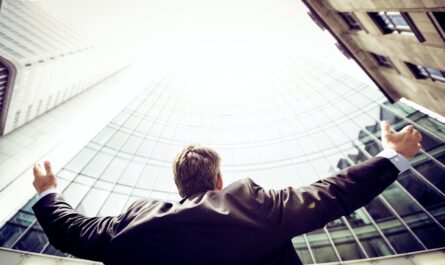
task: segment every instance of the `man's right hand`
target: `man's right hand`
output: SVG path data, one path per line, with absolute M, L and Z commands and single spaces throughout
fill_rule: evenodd
M 419 151 L 421 147 L 420 142 L 422 140 L 422 136 L 418 130 L 414 129 L 412 125 L 408 125 L 403 128 L 400 132 L 391 132 L 390 126 L 387 121 L 382 121 L 381 124 L 382 136 L 381 136 L 383 148 L 386 149 L 393 149 L 398 153 L 402 155 L 409 160 L 413 158 Z
M 51 165 L 49 161 L 45 161 L 44 163 L 44 167 L 46 172 L 43 175 L 40 165 L 36 163 L 33 168 L 34 180 L 33 184 L 36 190 L 39 194 L 49 189 L 55 189 L 57 186 L 57 182 L 55 174 L 52 171 Z

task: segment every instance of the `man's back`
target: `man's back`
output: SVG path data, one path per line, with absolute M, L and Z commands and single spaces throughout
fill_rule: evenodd
M 366 204 L 395 180 L 399 171 L 387 158 L 377 157 L 308 186 L 295 189 L 290 187 L 280 190 L 266 190 L 247 179 L 238 181 L 220 191 L 211 191 L 195 192 L 178 203 L 172 203 L 143 200 L 135 202 L 125 213 L 115 217 L 100 217 L 88 218 L 79 214 L 66 203 L 60 195 L 50 194 L 38 201 L 33 208 L 40 223 L 50 241 L 56 248 L 83 258 L 101 261 L 110 264 L 301 264 L 292 246 L 290 238 L 323 227 L 326 223 L 349 213 Z
M 114 264 L 123 264 L 130 261 L 130 264 L 142 264 L 149 261 L 153 264 L 186 264 L 301 264 L 289 239 L 284 239 L 277 235 L 265 218 L 265 213 L 256 207 L 258 203 L 252 195 L 251 187 L 256 185 L 251 180 L 247 179 L 233 183 L 221 192 L 210 191 L 195 193 L 178 203 L 171 203 L 143 200 L 135 202 L 130 208 L 131 214 L 121 221 L 121 229 L 117 229 L 117 233 L 110 245 L 109 255 L 106 259 L 107 263 Z

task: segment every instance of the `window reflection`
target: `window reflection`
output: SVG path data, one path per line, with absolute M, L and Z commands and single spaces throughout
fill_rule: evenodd
M 445 245 L 445 231 L 438 227 L 438 225 L 432 221 L 414 201 L 396 185 L 392 184 L 389 188 L 384 191 L 383 195 L 397 212 L 414 232 L 428 248 L 436 248 Z
M 366 209 L 390 242 L 393 247 L 397 253 L 403 253 L 422 250 L 423 248 L 411 234 L 406 229 L 401 223 L 386 207 L 379 198 L 377 198 L 373 200 L 372 199 L 371 203 L 365 206 Z
M 433 155 L 435 159 L 442 163 L 441 164 L 445 166 L 445 145 L 443 145 L 432 152 L 431 151 L 431 155 Z
M 428 116 L 425 116 L 415 122 L 419 123 L 418 124 L 429 131 L 437 137 L 438 137 L 443 141 L 445 141 L 445 125 L 435 119 Z
M 89 189 L 89 187 L 85 185 L 77 183 L 71 183 L 63 192 L 63 196 L 66 201 L 73 207 L 76 207 L 82 199 L 83 197 Z
M 11 247 L 14 243 L 20 236 L 36 219 L 33 214 L 23 211 L 19 211 L 13 218 L 6 223 L 6 225 L 1 228 L 0 233 L 0 246 L 5 248 Z
M 65 167 L 65 168 L 75 172 L 80 172 L 80 171 L 92 158 L 96 153 L 97 152 L 89 148 L 83 148 Z
M 119 183 L 124 184 L 131 186 L 135 185 L 141 173 L 144 168 L 145 164 L 134 161 L 130 161 L 130 162 L 127 167 L 118 181 Z
M 305 240 L 303 236 L 299 236 L 292 239 L 292 241 L 293 245 L 299 256 L 303 264 L 312 264 L 314 263 L 307 247 Z
M 47 245 L 47 246 L 43 251 L 44 254 L 53 255 L 63 257 L 68 257 L 68 254 L 62 252 L 58 250 L 51 245 Z
M 428 159 L 424 156 L 419 159 L 415 159 L 413 165 L 414 168 L 426 178 L 435 186 L 441 190 L 443 192 L 445 192 L 445 168 L 441 166 L 429 159 Z
M 94 138 L 93 139 L 92 141 L 101 145 L 104 145 L 112 136 L 115 131 L 116 130 L 112 128 L 107 126 Z
M 96 188 L 92 188 L 81 202 L 76 208 L 79 212 L 80 213 L 85 215 L 86 216 L 91 217 L 96 216 L 100 208 L 103 204 L 109 193 L 108 191 Z
M 342 260 L 349 260 L 365 258 L 366 256 L 360 248 L 352 235 L 351 231 L 347 227 L 344 223 L 342 219 L 337 219 L 327 224 L 327 230 L 328 230 L 336 248 Z
M 121 213 L 124 209 L 124 207 L 127 201 L 128 195 L 113 192 L 105 201 L 98 215 L 99 216 L 115 216 Z
M 338 261 L 337 257 L 331 244 L 324 230 L 322 228 L 307 234 L 308 243 L 310 245 L 315 258 L 315 262 L 318 263 L 333 262 Z
M 81 172 L 81 173 L 94 178 L 98 177 L 103 171 L 109 163 L 113 157 L 112 155 L 102 152 L 96 155 Z
M 407 171 L 399 176 L 398 181 L 420 204 L 424 207 L 443 225 L 445 225 L 445 202 L 442 196 L 438 192 L 434 190 L 428 185 L 424 182 L 420 180 L 418 176 L 415 176 L 413 172 Z
M 119 150 L 127 140 L 129 136 L 129 134 L 121 131 L 117 131 L 106 144 L 107 146 L 113 149 Z
M 23 250 L 34 252 L 40 252 L 48 242 L 48 240 L 42 229 L 38 223 L 37 221 L 22 237 L 19 241 L 15 244 L 14 249 Z
M 380 235 L 377 229 L 363 209 L 359 209 L 346 217 L 352 229 L 357 236 L 369 257 L 375 257 L 387 255 L 394 254 L 390 248 Z
M 102 181 L 103 180 L 108 180 L 106 181 L 114 182 L 118 180 L 122 174 L 124 170 L 125 170 L 128 163 L 128 160 L 117 156 L 113 158 L 113 159 L 108 166 L 101 176 Z
M 135 136 L 131 136 L 122 148 L 122 151 L 128 153 L 133 154 L 137 151 L 141 144 L 143 140 L 143 138 Z

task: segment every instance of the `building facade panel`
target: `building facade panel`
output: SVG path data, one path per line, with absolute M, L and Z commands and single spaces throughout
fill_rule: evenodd
M 441 115 L 445 114 L 445 99 L 444 95 L 445 85 L 441 78 L 424 78 L 413 75 L 404 64 L 408 63 L 415 64 L 434 69 L 442 77 L 445 70 L 445 42 L 443 29 L 444 25 L 445 3 L 441 1 L 340 1 L 335 0 L 327 1 L 304 0 L 307 6 L 311 8 L 312 17 L 316 17 L 320 20 L 319 24 L 324 25 L 337 39 L 342 47 L 351 55 L 376 83 L 385 94 L 392 100 L 397 100 L 401 97 L 408 99 L 428 109 Z M 364 52 L 371 52 L 386 56 L 392 61 L 397 71 L 392 73 L 380 67 L 376 68 L 373 62 L 363 56 Z M 354 20 L 345 20 L 346 15 Z M 351 28 L 351 23 L 357 25 Z
M 358 2 L 351 0 L 344 0 L 346 1 L 338 0 L 315 0 L 318 2 L 325 4 L 327 3 L 335 9 L 344 11 L 361 10 L 372 11 L 380 8 L 385 10 L 394 9 L 402 9 L 400 10 L 409 9 L 420 9 L 431 8 L 435 9 L 440 8 L 443 3 L 441 0 L 397 0 L 391 1 L 369 0 L 365 0 Z

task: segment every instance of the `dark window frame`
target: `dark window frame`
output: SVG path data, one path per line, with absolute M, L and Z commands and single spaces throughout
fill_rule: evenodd
M 353 13 L 347 12 L 338 12 L 338 14 L 342 19 L 344 23 L 348 26 L 350 30 L 355 31 L 363 30 L 363 28 L 359 21 L 358 20 L 354 15 Z
M 376 63 L 380 66 L 386 68 L 394 69 L 394 66 L 389 58 L 385 56 L 371 52 L 368 53 L 373 57 L 373 58 Z
M 441 12 L 427 12 L 427 14 L 430 20 L 443 40 L 445 41 L 445 11 L 443 11 Z M 440 13 L 441 15 L 439 18 L 438 14 Z
M 440 70 L 435 68 L 427 67 L 407 62 L 405 62 L 407 66 L 411 71 L 416 78 L 419 79 L 426 79 L 437 82 L 445 83 L 445 71 Z M 439 77 L 431 73 L 432 72 L 428 69 L 432 69 L 437 71 L 441 73 L 443 77 Z
M 381 11 L 379 12 L 368 12 L 368 14 L 375 23 L 379 28 L 383 34 L 389 34 L 396 33 L 400 34 L 407 33 L 413 33 L 419 41 L 424 43 L 425 39 L 421 33 L 417 28 L 413 21 L 407 12 L 389 11 Z M 400 25 L 395 22 L 394 17 L 400 15 L 408 26 L 404 26 Z

